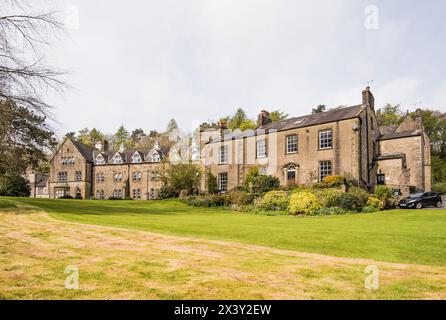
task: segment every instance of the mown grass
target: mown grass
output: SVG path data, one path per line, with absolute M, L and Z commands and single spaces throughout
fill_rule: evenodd
M 168 234 L 264 245 L 276 248 L 343 257 L 369 258 L 381 261 L 446 266 L 446 210 L 392 210 L 370 214 L 318 217 L 266 216 L 234 212 L 218 208 L 200 208 L 190 207 L 176 200 L 152 201 L 99 201 L 77 200 L 56 200 L 21 198 L 22 199 L 3 198 L 5 203 L 12 201 L 19 206 L 35 206 L 48 212 L 52 217 L 73 222 L 118 227 Z

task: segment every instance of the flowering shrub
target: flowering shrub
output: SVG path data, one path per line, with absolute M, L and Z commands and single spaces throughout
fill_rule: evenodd
M 263 210 L 286 210 L 288 206 L 289 202 L 289 197 L 287 192 L 285 191 L 270 191 L 264 195 L 261 199 L 257 205 L 257 208 Z
M 396 203 L 394 195 L 392 189 L 384 185 L 378 185 L 375 189 L 375 197 L 382 201 L 385 209 L 390 209 L 395 207 L 395 203 Z
M 288 209 L 290 213 L 296 215 L 296 214 L 311 215 L 315 215 L 316 211 L 322 208 L 322 204 L 318 197 L 314 193 L 303 191 L 301 192 L 297 192 L 291 195 L 289 204 Z
M 335 175 L 331 175 L 333 176 L 328 176 L 324 177 L 322 181 L 326 186 L 327 187 L 336 187 L 340 186 L 344 184 L 344 178 L 341 176 Z
M 324 207 L 334 207 L 338 205 L 337 201 L 338 197 L 342 195 L 343 193 L 341 190 L 337 189 L 322 189 L 316 191 L 316 194 L 319 198 L 321 202 Z
M 378 210 L 381 210 L 385 207 L 384 206 L 383 202 L 379 199 L 375 197 L 371 196 L 369 196 L 366 205 L 368 207 L 372 207 Z

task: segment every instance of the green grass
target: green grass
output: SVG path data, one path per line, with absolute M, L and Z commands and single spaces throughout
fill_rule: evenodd
M 368 258 L 390 262 L 446 266 L 446 210 L 393 210 L 370 214 L 356 214 L 341 216 L 316 217 L 266 216 L 234 212 L 222 209 L 190 207 L 175 200 L 153 201 L 99 201 L 77 200 L 54 200 L 23 198 L 17 199 L 7 198 L 11 201 L 0 200 L 0 204 L 13 202 L 18 206 L 35 206 L 47 211 L 53 218 L 74 222 L 135 229 L 160 233 L 263 245 L 283 249 L 343 257 Z

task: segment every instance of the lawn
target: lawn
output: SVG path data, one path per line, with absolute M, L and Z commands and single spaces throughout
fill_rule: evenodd
M 327 217 L 262 216 L 245 213 L 235 213 L 221 209 L 206 209 L 189 207 L 175 200 L 145 202 L 131 201 L 95 201 L 0 198 L 0 299 L 432 299 L 446 299 L 445 235 L 446 211 L 440 210 L 403 211 L 398 210 L 369 214 Z M 365 268 L 375 264 L 379 269 L 379 290 L 369 290 L 364 288 Z M 70 266 L 79 269 L 79 287 L 76 291 L 65 288 L 66 268 Z
M 281 249 L 341 257 L 374 259 L 379 261 L 440 266 L 446 266 L 446 210 L 429 209 L 417 210 L 393 210 L 370 214 L 318 217 L 265 216 L 243 213 L 237 213 L 221 209 L 210 209 L 190 207 L 175 200 L 153 201 L 104 201 L 70 200 L 47 200 L 25 198 L 0 201 L 0 211 L 2 205 L 34 206 L 49 213 L 51 217 L 67 221 L 147 231 L 171 235 L 210 239 L 260 245 Z

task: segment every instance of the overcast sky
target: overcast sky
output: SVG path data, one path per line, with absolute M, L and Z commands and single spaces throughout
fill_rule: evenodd
M 319 1 L 275 0 L 167 0 L 150 1 L 62 0 L 57 2 L 59 8 L 64 12 L 70 36 L 60 41 L 48 54 L 48 63 L 71 71 L 67 79 L 72 88 L 60 99 L 51 99 L 56 104 L 57 132 L 61 134 L 87 127 L 95 127 L 112 134 L 121 123 L 130 130 L 136 128 L 163 130 L 169 118 L 175 118 L 183 129 L 190 130 L 200 122 L 217 119 L 234 112 L 237 107 L 243 107 L 253 119 L 262 107 L 271 110 L 280 109 L 294 116 L 308 114 L 318 103 L 330 106 L 361 104 L 361 91 L 369 80 L 378 106 L 388 103 L 401 104 L 406 109 L 414 109 L 417 102 L 421 101 L 423 106 L 446 111 L 446 42 L 445 1 L 399 1 L 323 0 Z M 368 5 L 375 5 L 379 10 L 379 27 L 376 22 L 376 11 L 365 11 Z

